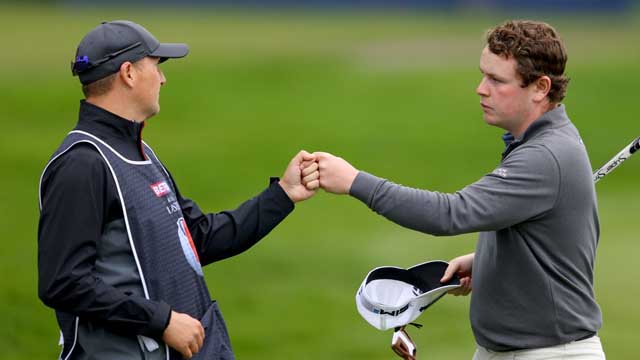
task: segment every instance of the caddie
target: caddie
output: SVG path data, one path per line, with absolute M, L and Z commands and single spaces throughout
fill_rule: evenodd
M 205 214 L 196 203 L 182 195 L 169 172 L 141 136 L 147 120 L 159 112 L 159 92 L 167 80 L 159 65 L 167 59 L 185 57 L 188 52 L 188 45 L 161 43 L 143 27 L 130 21 L 112 21 L 101 24 L 86 34 L 78 46 L 71 72 L 80 79 L 85 99 L 81 101 L 77 125 L 64 139 L 44 169 L 40 183 L 40 216 L 38 238 L 39 298 L 48 306 L 54 309 L 61 332 L 61 359 L 226 359 L 234 358 L 226 326 L 216 302 L 212 301 L 203 277 L 202 266 L 236 255 L 248 249 L 266 235 L 294 209 L 294 203 L 311 197 L 317 184 L 318 171 L 301 172 L 301 163 L 315 159 L 303 150 L 293 158 L 281 179 L 273 178 L 266 189 L 234 210 Z

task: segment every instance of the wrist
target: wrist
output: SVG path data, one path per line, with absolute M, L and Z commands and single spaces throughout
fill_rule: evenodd
M 290 200 L 294 203 L 295 203 L 298 201 L 294 198 L 293 193 L 293 188 L 292 186 L 281 179 L 278 182 L 278 184 L 282 189 Z
M 161 301 L 153 304 L 152 309 L 152 315 L 148 323 L 138 334 L 153 338 L 158 338 L 162 336 L 168 325 L 170 321 L 172 309 L 166 302 Z
M 352 173 L 350 174 L 349 181 L 348 185 L 346 189 L 345 194 L 350 194 L 351 190 L 352 187 L 360 171 L 354 168 Z

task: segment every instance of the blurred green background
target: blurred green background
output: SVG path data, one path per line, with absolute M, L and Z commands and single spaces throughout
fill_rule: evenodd
M 82 36 L 101 21 L 124 18 L 141 23 L 164 42 L 189 42 L 190 56 L 163 64 L 168 81 L 161 94 L 162 112 L 148 122 L 144 137 L 171 170 L 183 194 L 196 200 L 203 209 L 215 211 L 233 208 L 266 187 L 269 176 L 279 176 L 298 149 L 330 151 L 345 158 L 359 168 L 405 185 L 453 193 L 497 167 L 502 149 L 501 130 L 484 125 L 475 88 L 479 80 L 478 61 L 485 29 L 519 14 L 464 12 L 443 14 L 386 12 L 314 13 L 239 12 L 195 9 L 74 9 L 70 7 L 14 7 L 0 5 L 0 31 L 3 49 L 0 58 L 0 140 L 2 245 L 0 250 L 0 359 L 52 359 L 58 356 L 58 332 L 53 313 L 37 299 L 37 261 L 38 180 L 44 164 L 76 121 L 78 102 L 82 97 L 78 81 L 70 76 L 69 63 Z M 297 209 L 263 241 L 243 255 L 211 265 L 205 271 L 212 294 L 221 303 L 238 359 L 390 359 L 395 357 L 389 348 L 392 332 L 379 332 L 361 319 L 354 305 L 354 294 L 368 270 L 381 265 L 409 266 L 432 259 L 448 259 L 474 250 L 476 235 L 438 238 L 401 228 L 374 214 L 355 199 L 319 193 L 310 201 L 296 205 Z M 639 134 L 637 85 L 640 81 L 640 22 L 636 12 L 614 17 L 576 16 L 530 16 L 553 23 L 565 39 L 569 54 L 568 73 L 572 80 L 565 103 L 588 148 L 594 169 L 601 165 Z M 595 290 L 605 318 L 600 336 L 609 359 L 636 359 L 637 351 L 640 288 L 637 262 L 640 158 L 631 160 L 597 185 L 602 233 L 596 264 Z M 448 296 L 418 319 L 425 328 L 409 331 L 418 345 L 420 359 L 470 359 L 475 347 L 468 320 L 469 298 Z

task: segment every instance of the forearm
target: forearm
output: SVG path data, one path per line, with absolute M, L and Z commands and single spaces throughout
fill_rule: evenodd
M 552 208 L 556 199 L 558 184 L 557 172 L 543 168 L 555 166 L 546 158 L 542 156 L 527 162 L 517 158 L 501 165 L 509 171 L 510 177 L 503 177 L 492 173 L 484 176 L 476 182 L 455 193 L 447 194 L 401 186 L 363 172 L 359 173 L 351 187 L 350 194 L 362 201 L 374 211 L 390 220 L 408 228 L 435 235 L 454 235 L 464 233 L 502 229 L 521 222 L 545 212 Z
M 78 212 L 75 216 L 64 216 L 64 212 L 56 211 L 53 215 L 50 209 L 56 209 L 53 202 L 47 202 L 40 222 L 38 268 L 38 276 L 39 298 L 49 307 L 78 316 L 85 320 L 96 322 L 116 332 L 124 334 L 139 334 L 154 337 L 161 336 L 167 321 L 170 309 L 167 304 L 148 300 L 140 295 L 124 291 L 105 283 L 102 278 L 94 273 L 97 254 L 96 245 L 102 234 L 94 229 L 100 229 L 100 217 L 88 216 L 81 218 L 79 224 L 75 224 L 75 220 L 81 216 Z
M 121 334 L 138 334 L 153 337 L 161 336 L 169 316 L 170 308 L 166 303 L 156 302 L 145 299 L 141 294 L 135 294 L 114 287 L 104 282 L 101 277 L 95 274 L 95 263 L 98 256 L 96 247 L 101 235 L 96 229 L 100 229 L 100 218 L 84 217 L 78 224 L 74 224 L 74 218 L 81 216 L 63 216 L 60 210 L 51 215 L 50 207 L 54 204 L 50 202 L 45 205 L 41 219 L 39 237 L 38 275 L 39 298 L 49 307 L 78 316 L 85 320 L 92 321 Z
M 350 190 L 350 195 L 360 200 L 377 213 L 402 226 L 433 235 L 452 235 L 472 231 L 470 223 L 463 220 L 464 216 L 455 216 L 456 211 L 452 208 L 460 200 L 456 194 L 444 194 L 402 186 L 361 171 L 356 178 Z
M 85 320 L 95 322 L 113 331 L 121 334 L 142 335 L 157 338 L 161 337 L 169 319 L 171 309 L 169 305 L 163 302 L 157 302 L 145 299 L 144 297 L 123 292 L 102 282 L 99 278 L 89 275 L 78 277 L 62 277 L 46 275 L 41 271 L 39 284 L 39 296 L 44 304 L 54 309 L 76 315 Z
M 238 254 L 248 249 L 265 236 L 287 216 L 295 206 L 277 182 L 274 182 L 265 190 L 257 196 L 241 204 L 237 209 L 218 213 L 203 214 L 195 203 L 187 199 L 182 199 L 184 215 L 199 253 L 200 259 L 203 265 L 224 259 Z

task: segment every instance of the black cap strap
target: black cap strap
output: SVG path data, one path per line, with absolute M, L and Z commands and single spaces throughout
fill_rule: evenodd
M 71 62 L 71 70 L 73 75 L 75 76 L 85 71 L 96 67 L 120 55 L 141 45 L 141 42 L 136 42 L 136 43 L 114 52 L 108 54 L 102 58 L 95 61 L 90 61 L 87 55 L 77 57 L 75 62 Z

